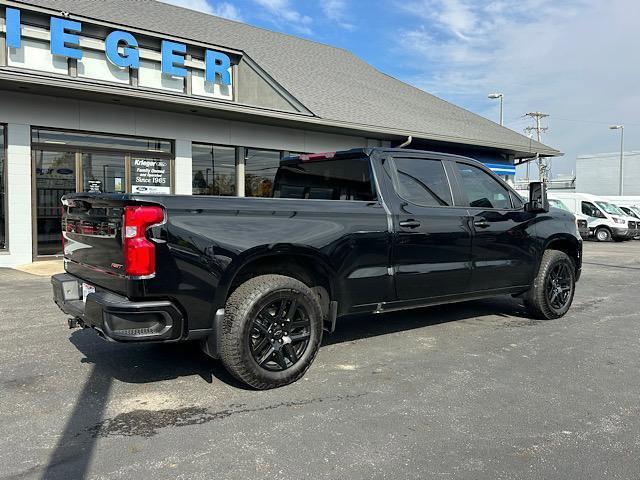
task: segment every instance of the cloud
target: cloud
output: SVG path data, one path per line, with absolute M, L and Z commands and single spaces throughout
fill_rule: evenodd
M 226 2 L 214 2 L 210 3 L 206 0 L 161 0 L 160 1 L 177 6 L 182 7 L 225 18 L 238 21 L 243 21 L 242 16 L 236 7 L 232 3 Z
M 640 18 L 640 2 L 633 0 L 602 2 L 595 0 L 493 0 L 419 0 L 397 6 L 415 19 L 396 40 L 397 50 L 406 65 L 414 72 L 404 79 L 428 91 L 493 119 L 498 117 L 498 102 L 488 100 L 485 95 L 496 90 L 505 93 L 505 125 L 520 132 L 533 122 L 522 114 L 537 110 L 551 114 L 547 121 L 549 129 L 542 141 L 566 153 L 566 158 L 554 160 L 554 173 L 568 173 L 574 169 L 573 159 L 580 154 L 615 150 L 618 137 L 606 129 L 609 123 L 634 123 L 640 108 L 640 65 L 634 61 L 640 41 L 640 30 L 635 27 L 635 19 Z M 628 134 L 631 128 L 625 128 L 628 148 L 640 148 L 640 134 Z
M 238 10 L 233 4 L 226 2 L 218 2 L 214 8 L 214 14 L 218 16 L 232 20 L 239 21 L 244 21 L 242 16 Z
M 320 6 L 325 16 L 337 25 L 347 30 L 352 30 L 355 28 L 354 24 L 348 21 L 347 8 L 345 0 L 320 0 Z
M 293 7 L 289 0 L 254 0 L 254 2 L 266 9 L 272 15 L 271 20 L 275 24 L 280 25 L 285 24 L 300 33 L 310 35 L 313 33 L 311 28 L 312 18 L 301 13 Z

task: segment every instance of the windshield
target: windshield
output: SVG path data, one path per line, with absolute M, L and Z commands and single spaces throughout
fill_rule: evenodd
M 624 212 L 623 212 L 614 205 L 607 202 L 596 202 L 597 205 L 607 213 L 611 214 L 612 215 L 620 215 L 625 216 Z
M 635 213 L 637 218 L 640 218 L 640 207 L 637 207 L 633 206 L 629 208 Z
M 627 214 L 632 217 L 640 218 L 640 216 L 636 207 L 621 207 L 625 212 Z
M 549 199 L 549 204 L 553 207 L 561 209 L 569 212 L 570 211 L 566 205 L 561 201 L 556 199 Z

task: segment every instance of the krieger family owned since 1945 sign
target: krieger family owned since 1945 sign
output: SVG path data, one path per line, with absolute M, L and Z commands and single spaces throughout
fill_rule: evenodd
M 140 158 L 133 158 L 131 164 L 131 173 L 132 193 L 151 194 L 149 193 L 164 194 L 170 194 L 170 169 L 168 160 Z

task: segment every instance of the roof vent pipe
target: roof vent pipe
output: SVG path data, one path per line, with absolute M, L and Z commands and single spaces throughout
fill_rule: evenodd
M 406 141 L 399 145 L 398 146 L 397 148 L 404 148 L 411 144 L 413 140 L 413 138 L 412 136 L 408 136 Z

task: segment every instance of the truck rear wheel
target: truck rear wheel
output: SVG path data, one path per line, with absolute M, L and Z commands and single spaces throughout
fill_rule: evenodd
M 303 376 L 315 358 L 322 339 L 322 312 L 318 298 L 309 287 L 294 278 L 278 275 L 262 275 L 248 280 L 237 288 L 227 300 L 221 334 L 220 357 L 227 370 L 238 379 L 257 389 L 268 389 L 290 384 Z
M 531 317 L 542 319 L 554 319 L 564 316 L 571 306 L 575 291 L 575 266 L 570 257 L 564 252 L 556 250 L 546 250 L 543 255 L 539 270 L 532 287 L 525 296 L 525 305 Z

